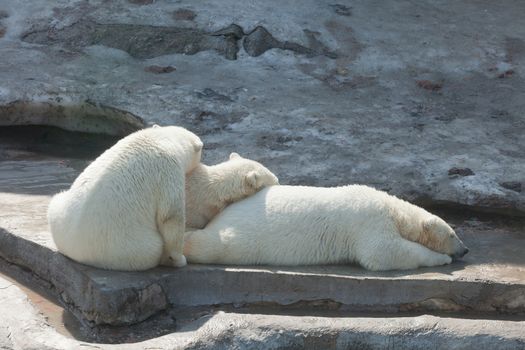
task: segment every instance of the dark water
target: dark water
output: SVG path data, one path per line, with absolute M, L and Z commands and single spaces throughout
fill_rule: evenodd
M 26 152 L 35 153 L 44 156 L 81 159 L 94 159 L 105 150 L 115 144 L 121 138 L 119 137 L 92 133 L 68 131 L 57 127 L 49 126 L 27 125 L 29 126 L 8 126 L 0 127 L 0 161 L 8 158 L 12 159 L 12 152 Z

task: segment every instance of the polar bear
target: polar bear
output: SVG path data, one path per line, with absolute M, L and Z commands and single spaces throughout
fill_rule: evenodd
M 97 267 L 120 270 L 143 270 L 156 266 L 161 262 L 173 266 L 183 266 L 187 263 L 183 253 L 183 242 L 185 227 L 185 176 L 200 163 L 203 144 L 199 137 L 184 128 L 172 126 L 164 127 L 159 126 L 135 132 L 122 139 L 92 162 L 76 179 L 70 189 L 54 196 L 48 208 L 48 222 L 53 239 L 59 251 L 76 261 Z
M 462 257 L 468 250 L 456 235 L 452 228 L 441 219 L 421 208 L 383 192 L 363 185 L 352 185 L 341 187 L 327 188 L 296 186 L 274 186 L 264 189 L 252 196 L 231 205 L 218 215 L 202 230 L 186 232 L 184 252 L 189 262 L 198 263 L 231 264 L 300 265 L 357 263 L 369 270 L 413 269 L 422 266 L 434 266 L 452 263 L 452 257 Z
M 231 153 L 228 161 L 212 166 L 200 164 L 187 176 L 186 185 L 186 229 L 203 229 L 208 222 L 229 204 L 240 200 L 255 193 L 265 186 L 279 185 L 278 179 L 273 173 L 258 162 L 244 158 L 236 153 Z

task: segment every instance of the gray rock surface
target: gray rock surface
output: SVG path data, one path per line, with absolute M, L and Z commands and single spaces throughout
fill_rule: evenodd
M 139 321 L 174 307 L 231 303 L 231 311 L 210 313 L 177 325 L 177 332 L 139 343 L 118 345 L 80 343 L 55 332 L 16 286 L 0 278 L 0 347 L 10 349 L 133 348 L 336 348 L 449 349 L 458 348 L 525 349 L 523 313 L 525 306 L 524 220 L 475 214 L 443 212 L 471 249 L 464 262 L 441 268 L 404 273 L 372 273 L 350 266 L 282 269 L 193 266 L 181 270 L 159 269 L 137 274 L 102 271 L 77 264 L 57 253 L 45 225 L 45 210 L 51 195 L 67 187 L 93 156 L 120 137 L 152 123 L 182 125 L 199 134 L 205 143 L 204 162 L 222 162 L 232 150 L 260 161 L 277 173 L 282 183 L 327 186 L 355 183 L 365 183 L 426 205 L 442 205 L 516 215 L 525 216 L 525 137 L 525 26 L 521 23 L 525 2 L 514 0 L 497 3 L 486 0 L 457 2 L 415 1 L 338 3 L 308 0 L 298 3 L 273 0 L 241 3 L 230 0 L 215 2 L 131 0 L 104 1 L 62 0 L 3 0 L 0 5 L 0 126 L 41 124 L 111 135 L 96 140 L 81 133 L 66 137 L 53 129 L 32 130 L 33 143 L 20 139 L 19 129 L 0 130 L 0 256 L 42 277 L 72 311 L 93 323 L 121 324 Z M 239 312 L 243 304 L 258 305 L 265 310 L 287 304 L 293 309 L 377 310 L 419 312 L 457 312 L 462 318 L 428 316 L 408 317 L 286 316 Z M 518 312 L 517 320 L 489 320 L 483 318 Z M 45 144 L 54 138 L 69 142 L 62 150 Z
M 520 17 L 525 11 L 525 2 L 508 0 L 503 4 L 486 1 L 466 2 L 400 1 L 379 4 L 366 2 L 346 4 L 309 0 L 298 4 L 273 1 L 244 4 L 229 0 L 213 3 L 150 1 L 28 1 L 6 0 L 1 3 L 0 36 L 0 125 L 46 123 L 74 130 L 103 131 L 120 135 L 143 125 L 130 116 L 139 116 L 145 123 L 174 124 L 185 126 L 200 134 L 206 145 L 204 160 L 212 164 L 226 158 L 231 150 L 261 161 L 277 173 L 284 184 L 337 185 L 352 183 L 370 184 L 419 203 L 451 203 L 521 216 L 525 211 L 525 193 L 519 190 L 525 180 L 525 121 L 525 30 Z M 85 105 L 86 101 L 99 110 L 75 112 L 75 116 L 54 112 Z M 160 74 L 144 68 L 152 66 L 176 68 L 170 74 Z M 451 168 L 471 169 L 471 176 L 448 175 Z M 116 122 L 106 127 L 101 114 Z M 50 115 L 48 105 L 56 106 Z
M 351 348 L 382 349 L 426 349 L 430 347 L 436 349 L 455 349 L 482 348 L 498 350 L 502 349 L 525 350 L 524 321 L 471 320 L 429 316 L 380 318 L 362 317 L 340 317 L 336 318 L 299 316 L 282 316 L 255 314 L 218 313 L 204 316 L 181 327 L 178 332 L 138 343 L 113 345 L 82 342 L 63 336 L 50 327 L 29 301 L 26 295 L 15 285 L 0 278 L 0 346 L 4 349 L 91 349 L 222 349 L 226 348 L 247 349 L 321 349 L 347 349 Z

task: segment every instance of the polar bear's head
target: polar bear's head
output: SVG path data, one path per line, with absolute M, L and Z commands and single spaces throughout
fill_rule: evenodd
M 261 164 L 255 161 L 243 158 L 236 153 L 232 153 L 227 161 L 210 166 L 200 163 L 186 178 L 186 226 L 193 228 L 203 228 L 223 209 L 228 205 L 245 198 L 265 187 L 279 184 L 277 177 L 269 170 Z
M 424 245 L 433 250 L 450 256 L 456 259 L 461 257 L 468 253 L 469 250 L 459 238 L 451 227 L 442 219 L 434 215 L 431 217 L 424 220 L 421 240 L 424 241 Z
M 221 197 L 224 200 L 231 203 L 251 195 L 265 187 L 279 184 L 278 178 L 268 169 L 258 162 L 241 157 L 238 153 L 231 153 L 228 161 L 215 166 L 220 169 L 217 178 L 222 184 L 220 187 Z
M 188 170 L 195 168 L 200 163 L 202 154 L 203 147 L 203 143 L 197 135 L 186 129 L 181 127 L 171 127 L 175 130 L 173 137 L 176 137 L 180 140 L 185 140 L 186 142 L 182 144 L 185 149 L 186 154 L 192 154 L 192 158 Z
M 229 162 L 231 166 L 244 175 L 244 186 L 248 196 L 267 186 L 278 185 L 279 183 L 278 178 L 267 168 L 258 162 L 241 157 L 238 153 L 232 152 L 229 157 Z
M 181 154 L 187 155 L 191 158 L 186 158 L 187 166 L 186 170 L 188 172 L 195 168 L 200 163 L 202 154 L 203 143 L 199 137 L 190 131 L 182 127 L 174 126 L 168 126 L 162 127 L 154 123 L 151 128 L 151 132 L 155 134 L 155 138 L 159 141 L 163 137 L 169 142 L 176 141 L 178 146 L 181 147 Z

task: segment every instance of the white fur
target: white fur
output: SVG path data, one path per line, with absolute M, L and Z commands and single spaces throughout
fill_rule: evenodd
M 154 127 L 133 133 L 122 139 L 91 163 L 76 179 L 69 190 L 58 194 L 52 200 L 48 209 L 48 221 L 53 238 L 59 251 L 76 261 L 102 268 L 124 270 L 142 270 L 154 267 L 161 263 L 182 267 L 187 263 L 182 251 L 185 226 L 185 175 L 199 164 L 203 145 L 196 135 L 180 127 Z
M 289 265 L 335 264 L 355 262 L 370 270 L 410 269 L 422 266 L 436 266 L 450 263 L 452 254 L 464 254 L 467 250 L 451 228 L 441 219 L 423 209 L 385 193 L 366 186 L 354 185 L 342 187 L 328 188 L 282 186 L 274 186 L 264 189 L 252 196 L 229 206 L 212 220 L 205 229 L 186 233 L 185 252 L 189 262 L 198 263 Z
M 224 208 L 229 204 L 250 196 L 264 187 L 278 184 L 278 178 L 261 164 L 255 161 L 243 158 L 236 153 L 232 153 L 228 161 L 212 166 L 200 164 L 187 176 L 186 187 L 186 227 L 194 229 L 204 228 L 208 222 Z

